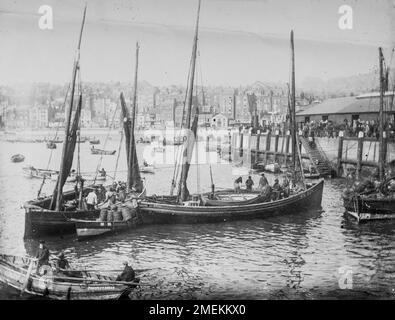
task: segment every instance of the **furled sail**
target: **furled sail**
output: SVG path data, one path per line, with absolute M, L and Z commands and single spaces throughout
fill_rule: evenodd
M 81 113 L 82 103 L 82 95 L 80 95 L 77 107 L 74 115 L 73 122 L 71 128 L 67 137 L 67 145 L 65 155 L 63 162 L 64 166 L 61 174 L 59 174 L 53 196 L 53 199 L 55 199 L 58 192 L 58 187 L 62 190 L 67 178 L 70 173 L 73 161 L 75 148 L 77 141 L 77 134 L 79 129 L 79 125 Z M 52 206 L 54 206 L 56 202 L 52 201 Z M 58 182 L 61 178 L 60 183 Z M 60 208 L 60 203 L 59 206 Z
M 128 185 L 129 191 L 133 189 L 138 192 L 141 192 L 143 189 L 143 185 L 140 174 L 137 156 L 136 150 L 134 133 L 132 129 L 134 126 L 130 125 L 134 122 L 134 116 L 131 117 L 128 111 L 123 93 L 120 94 L 121 107 L 123 119 L 123 126 L 125 138 L 125 143 L 127 159 L 128 167 L 128 177 L 129 187 Z

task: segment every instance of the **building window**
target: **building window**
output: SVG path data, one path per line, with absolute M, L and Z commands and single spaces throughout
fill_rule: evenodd
M 310 117 L 307 116 L 307 118 L 306 116 L 304 122 L 306 123 L 310 122 Z
M 322 120 L 325 121 L 329 120 L 328 119 L 328 116 L 322 116 Z

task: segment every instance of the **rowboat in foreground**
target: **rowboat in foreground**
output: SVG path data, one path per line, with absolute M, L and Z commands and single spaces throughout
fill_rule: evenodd
M 37 265 L 36 259 L 32 259 L 28 257 L 24 257 L 2 254 L 0 254 L 0 282 L 5 284 L 21 292 L 21 294 L 26 293 L 30 296 L 39 296 L 54 299 L 79 300 L 99 300 L 118 299 L 129 295 L 138 283 L 138 278 L 133 282 L 125 282 L 121 281 L 117 282 L 115 278 L 110 276 L 101 274 L 84 271 L 80 271 L 74 276 L 64 276 L 62 273 L 50 272 L 43 276 L 36 273 Z
M 110 150 L 112 151 L 106 150 L 104 150 L 95 148 L 92 146 L 91 150 L 91 154 L 100 155 L 114 155 L 116 152 L 116 150 Z

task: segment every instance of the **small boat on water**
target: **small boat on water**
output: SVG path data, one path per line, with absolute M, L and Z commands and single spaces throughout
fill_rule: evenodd
M 153 174 L 155 173 L 155 167 L 153 166 L 148 165 L 144 166 L 141 166 L 140 168 L 140 172 L 144 173 L 148 173 Z
M 0 254 L 0 282 L 30 296 L 44 297 L 52 299 L 71 300 L 106 300 L 119 299 L 128 296 L 139 283 L 138 277 L 132 282 L 116 281 L 115 277 L 107 275 L 80 270 L 73 270 L 78 272 L 67 271 L 67 277 L 65 273 L 57 272 L 54 267 L 44 276 L 36 273 L 37 265 L 37 260 L 28 257 Z
M 50 141 L 46 143 L 46 147 L 49 149 L 56 149 L 57 147 L 55 142 L 51 141 Z
M 15 154 L 17 155 L 13 155 L 11 158 L 11 161 L 15 163 L 22 162 L 26 159 L 25 158 L 22 154 Z
M 22 168 L 24 175 L 29 178 L 36 178 L 43 179 L 44 177 L 47 179 L 57 179 L 58 172 L 54 170 L 39 169 L 32 166 L 27 166 Z
M 116 152 L 116 150 L 104 150 L 95 148 L 92 146 L 91 150 L 91 154 L 100 155 L 114 155 Z
M 91 144 L 94 145 L 100 144 L 100 140 L 98 139 L 93 139 L 89 140 L 90 145 Z

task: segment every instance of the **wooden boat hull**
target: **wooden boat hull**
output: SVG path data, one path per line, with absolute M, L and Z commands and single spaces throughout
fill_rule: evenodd
M 116 152 L 116 150 L 109 151 L 105 150 L 95 149 L 91 149 L 91 154 L 98 155 L 114 155 Z
M 23 155 L 15 155 L 11 157 L 11 161 L 15 163 L 22 162 L 26 159 L 25 158 Z
M 140 213 L 143 224 L 181 224 L 204 223 L 213 223 L 234 220 L 243 220 L 290 214 L 297 214 L 298 212 L 321 207 L 322 196 L 324 181 L 322 180 L 315 184 L 305 191 L 281 200 L 241 206 L 197 206 L 191 207 L 172 204 L 166 204 L 155 202 L 142 201 L 140 204 Z
M 353 217 L 359 222 L 364 222 L 374 220 L 382 220 L 395 219 L 395 199 L 387 198 L 381 199 L 377 199 L 365 197 L 348 195 L 343 194 L 342 197 L 344 206 L 348 214 Z
M 140 223 L 135 223 L 131 220 L 127 221 L 115 221 L 111 222 L 103 221 L 94 221 L 74 220 L 76 227 L 76 229 L 78 240 L 84 240 L 84 239 L 96 237 L 108 234 L 112 234 L 132 229 L 136 227 Z
M 44 236 L 61 236 L 75 233 L 76 231 L 75 223 L 69 220 L 74 219 L 94 220 L 98 218 L 101 210 L 83 211 L 58 211 L 43 209 L 50 206 L 51 196 L 43 199 L 30 201 L 24 204 L 25 212 L 25 229 L 24 238 L 32 238 Z M 65 199 L 72 199 L 74 196 L 74 191 L 69 191 L 64 193 Z M 91 188 L 86 188 L 85 193 L 90 192 Z
M 76 278 L 69 282 L 56 280 L 50 276 L 41 276 L 36 274 L 36 269 L 37 265 L 35 261 L 33 264 L 33 271 L 30 275 L 27 287 L 24 293 L 33 296 L 42 296 L 52 299 L 91 300 L 118 299 L 122 294 L 131 292 L 131 288 L 124 284 L 117 284 L 113 282 L 107 283 L 88 282 L 86 278 Z M 31 260 L 27 258 L 0 254 L 0 281 L 5 284 L 21 292 L 27 277 L 27 271 Z M 110 277 L 100 276 L 84 272 L 83 276 L 92 279 L 101 279 L 106 278 L 111 279 Z
M 237 206 L 250 204 L 259 203 L 264 201 L 264 198 L 260 196 L 260 192 L 255 192 L 250 194 L 246 193 L 237 194 L 233 191 L 234 192 L 229 192 L 229 199 L 218 197 L 220 199 L 210 199 L 208 194 L 205 194 L 201 195 L 201 198 L 204 206 Z

